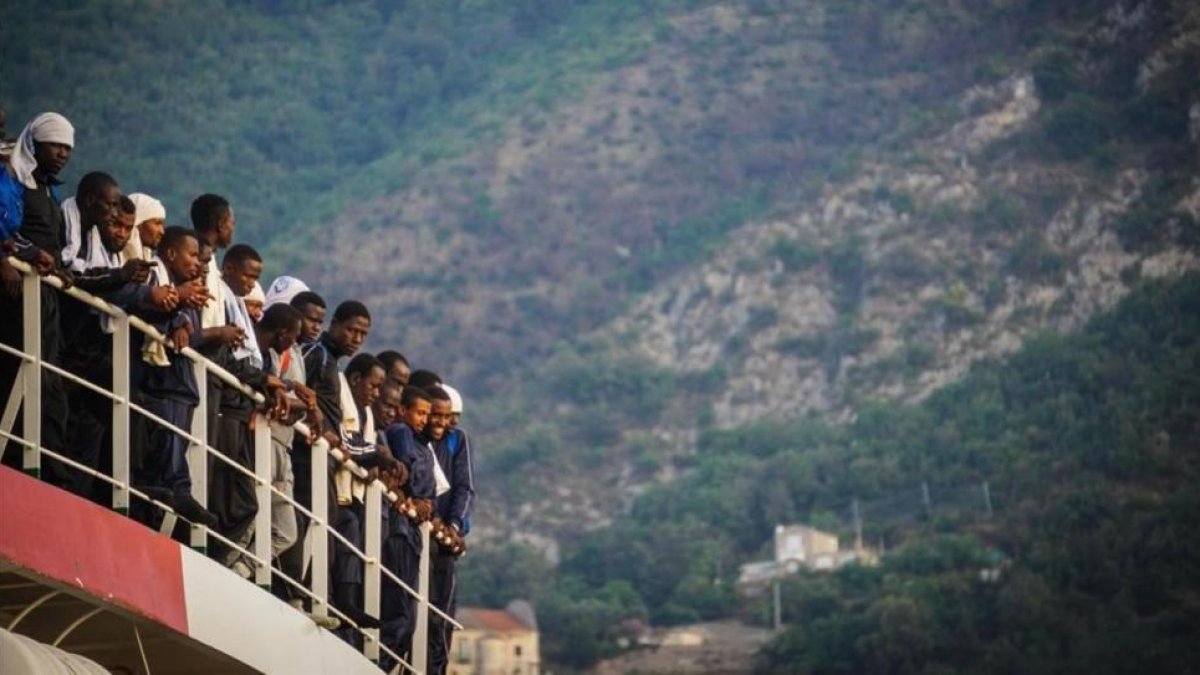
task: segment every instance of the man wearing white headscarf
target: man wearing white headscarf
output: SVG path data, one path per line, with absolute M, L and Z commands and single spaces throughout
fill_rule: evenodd
M 57 177 L 69 161 L 74 145 L 74 128 L 61 114 L 43 113 L 33 119 L 21 132 L 9 162 L 3 169 L 10 184 L 15 181 L 21 186 L 20 229 L 10 238 L 16 256 L 33 264 L 40 273 L 59 273 L 64 221 L 56 188 L 61 182 Z M 0 342 L 19 349 L 23 348 L 24 327 L 20 275 L 0 252 L 0 317 Z M 44 369 L 42 376 L 42 446 L 54 451 L 62 452 L 66 431 L 67 404 L 61 377 Z M 42 284 L 40 295 L 41 313 L 41 358 L 51 364 L 60 365 L 61 330 L 58 292 Z M 4 352 L 0 357 L 0 399 L 7 401 L 20 368 L 21 362 Z M 47 463 L 46 472 L 47 479 L 65 483 L 71 477 L 58 475 L 54 465 Z
M 20 204 L 15 204 L 7 219 L 20 221 L 20 232 L 10 233 L 17 257 L 35 264 L 41 273 L 48 273 L 57 268 L 57 262 L 63 243 L 64 223 L 57 188 L 61 183 L 57 176 L 69 161 L 74 145 L 74 129 L 64 117 L 56 113 L 42 113 L 29 123 L 20 134 L 7 168 L 11 182 L 23 188 Z M 15 295 L 19 286 L 19 278 L 14 269 L 3 262 L 0 272 L 9 295 Z
M 134 229 L 130 239 L 123 252 L 123 257 L 127 260 L 131 259 L 152 260 L 154 250 L 160 241 L 165 229 L 166 212 L 163 203 L 152 196 L 142 193 L 135 193 L 128 195 L 135 206 Z
M 260 283 L 256 280 L 253 286 L 249 293 L 244 296 L 243 301 L 247 312 L 255 323 L 261 321 L 265 308 L 265 293 Z
M 64 168 L 69 159 L 74 146 L 74 128 L 68 120 L 59 113 L 47 112 L 39 115 L 29 122 L 18 138 L 16 146 L 10 159 L 10 164 L 18 180 L 29 189 L 37 189 L 39 183 L 43 182 L 46 175 L 55 176 Z

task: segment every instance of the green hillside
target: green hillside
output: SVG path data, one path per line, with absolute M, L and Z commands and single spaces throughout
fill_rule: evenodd
M 19 131 L 21 121 L 46 108 L 64 112 L 78 126 L 78 148 L 68 179 L 96 167 L 109 170 L 127 185 L 165 198 L 173 222 L 186 223 L 187 203 L 203 190 L 226 194 L 239 210 L 239 238 L 265 245 L 302 231 L 307 239 L 342 201 L 375 196 L 404 181 L 402 173 L 456 153 L 513 107 L 504 99 L 540 97 L 548 105 L 559 92 L 536 87 L 529 67 L 560 58 L 564 50 L 596 41 L 592 25 L 620 27 L 643 14 L 630 3 L 518 1 L 492 2 L 201 2 L 135 0 L 124 2 L 8 2 L 0 29 L 0 101 L 9 111 L 10 134 Z M 290 263 L 306 257 L 305 249 L 279 245 Z M 621 50 L 618 32 L 612 46 L 594 49 L 601 54 Z M 587 68 L 576 68 L 561 83 L 564 89 Z M 400 154 L 409 166 L 376 162 Z
M 622 619 L 648 617 L 654 624 L 683 623 L 737 614 L 762 620 L 762 606 L 740 604 L 732 590 L 739 563 L 770 556 L 764 549 L 777 523 L 815 523 L 854 540 L 844 511 L 852 498 L 871 505 L 907 492 L 918 505 L 917 486 L 990 483 L 995 514 L 957 504 L 909 519 L 901 508 L 864 517 L 864 540 L 892 551 L 878 568 L 852 566 L 832 575 L 801 575 L 785 587 L 784 620 L 792 626 L 761 653 L 762 672 L 854 673 L 859 672 L 1185 672 L 1199 655 L 1194 637 L 1200 626 L 1200 527 L 1196 489 L 1200 472 L 1200 276 L 1191 275 L 1176 284 L 1149 284 L 1074 337 L 1038 337 L 1013 357 L 979 366 L 966 378 L 916 407 L 871 405 L 850 426 L 767 422 L 705 436 L 688 477 L 645 493 L 614 525 L 583 535 L 554 576 L 518 547 L 479 552 L 465 560 L 463 592 L 477 601 L 500 601 L 498 589 L 520 589 L 536 598 L 552 657 L 578 666 L 611 652 Z M 992 566 L 1001 570 L 998 582 L 984 583 L 979 572 Z

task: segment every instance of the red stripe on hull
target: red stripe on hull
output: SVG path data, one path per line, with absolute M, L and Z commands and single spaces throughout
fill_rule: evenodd
M 99 599 L 125 608 L 186 635 L 188 626 L 179 547 L 177 543 L 115 513 L 11 469 L 0 466 L 0 559 L 77 589 Z

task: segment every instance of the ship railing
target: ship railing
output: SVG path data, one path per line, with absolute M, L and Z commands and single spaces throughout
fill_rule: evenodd
M 174 432 L 189 443 L 187 458 L 192 481 L 191 496 L 202 505 L 208 504 L 208 461 L 216 461 L 254 482 L 257 507 L 249 549 L 199 523 L 188 523 L 188 545 L 197 551 L 207 552 L 209 541 L 214 539 L 251 562 L 254 584 L 269 591 L 273 577 L 308 599 L 312 617 L 319 622 L 332 616 L 361 635 L 364 656 L 377 664 L 385 653 L 398 664 L 391 672 L 426 672 L 429 620 L 431 612 L 457 631 L 463 626 L 429 601 L 431 524 L 425 522 L 418 527 L 422 545 L 416 590 L 382 564 L 382 512 L 401 498 L 344 453 L 320 438 L 308 445 L 311 453 L 311 508 L 272 485 L 272 437 L 269 419 L 256 410 L 253 425 L 253 470 L 243 466 L 209 444 L 209 406 L 207 382 L 211 376 L 254 402 L 257 409 L 266 399 L 216 363 L 187 346 L 179 352 L 193 363 L 199 396 L 190 429 L 182 429 L 135 403 L 130 380 L 132 330 L 165 345 L 168 339 L 150 324 L 81 289 L 65 286 L 57 276 L 39 276 L 24 262 L 10 258 L 9 262 L 22 274 L 23 351 L 0 342 L 0 349 L 22 363 L 0 420 L 0 459 L 6 453 L 10 441 L 21 448 L 21 466 L 26 473 L 39 478 L 45 456 L 111 486 L 111 509 L 128 516 L 132 496 L 162 510 L 164 516 L 159 531 L 168 537 L 181 519 L 172 507 L 132 485 L 130 473 L 131 414 L 138 414 Z M 47 371 L 112 401 L 112 471 L 111 476 L 42 445 L 42 374 Z M 46 284 L 109 317 L 112 330 L 112 387 L 108 390 L 42 358 L 40 284 Z M 331 537 L 364 564 L 364 613 L 379 619 L 384 580 L 396 586 L 415 600 L 416 617 L 408 661 L 382 643 L 379 628 L 362 628 L 329 601 L 329 542 Z M 328 460 L 330 456 L 366 487 L 364 506 L 364 551 L 332 528 L 328 518 Z M 309 582 L 293 578 L 272 565 L 272 500 L 283 500 L 309 520 L 305 536 L 293 545 L 303 547 L 303 571 Z M 308 438 L 310 430 L 302 421 L 291 425 L 297 435 Z M 22 420 L 22 435 L 12 433 L 18 414 Z M 405 517 L 398 510 L 391 517 Z

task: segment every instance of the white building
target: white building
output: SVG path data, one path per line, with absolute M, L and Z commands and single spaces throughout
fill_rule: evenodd
M 806 569 L 813 571 L 833 571 L 851 562 L 873 565 L 878 562 L 878 555 L 870 549 L 858 546 L 850 550 L 840 550 L 838 536 L 804 525 L 778 525 L 774 532 L 774 560 L 748 563 L 741 566 L 738 584 L 745 591 L 758 590 L 779 578 Z

